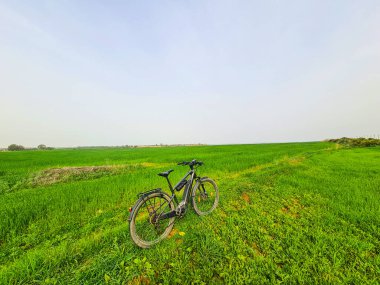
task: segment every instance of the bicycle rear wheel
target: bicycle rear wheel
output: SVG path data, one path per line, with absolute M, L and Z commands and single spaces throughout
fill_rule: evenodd
M 133 211 L 130 223 L 130 231 L 131 237 L 135 244 L 142 248 L 148 248 L 166 238 L 170 232 L 173 226 L 175 217 L 160 220 L 159 217 L 163 214 L 171 211 L 175 209 L 175 205 L 168 195 L 164 193 L 153 193 L 138 201 L 138 202 Z
M 219 192 L 218 188 L 216 184 L 212 179 L 208 178 L 201 178 L 196 184 L 193 189 L 192 194 L 192 202 L 195 212 L 200 216 L 209 214 L 217 207 L 219 200 Z

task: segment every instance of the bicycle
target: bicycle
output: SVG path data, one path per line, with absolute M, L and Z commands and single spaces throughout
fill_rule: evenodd
M 168 177 L 170 173 L 174 171 L 173 169 L 158 174 L 166 179 L 171 192 L 171 196 L 159 188 L 137 194 L 138 199 L 134 206 L 129 209 L 130 213 L 129 217 L 130 233 L 132 239 L 136 245 L 142 248 L 148 248 L 161 241 L 167 237 L 173 228 L 174 222 L 177 217 L 182 217 L 186 214 L 187 208 L 191 198 L 193 208 L 197 214 L 201 216 L 209 214 L 217 207 L 219 200 L 219 191 L 215 182 L 210 178 L 197 176 L 196 171 L 198 167 L 204 164 L 200 161 L 193 160 L 190 162 L 181 162 L 176 165 L 189 165 L 190 171 L 173 187 Z M 179 203 L 175 192 L 184 189 L 182 199 Z

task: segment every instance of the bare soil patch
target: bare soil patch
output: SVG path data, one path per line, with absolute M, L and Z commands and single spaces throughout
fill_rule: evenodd
M 243 200 L 244 200 L 249 203 L 250 203 L 250 198 L 248 194 L 244 192 L 243 194 L 242 192 L 242 196 Z

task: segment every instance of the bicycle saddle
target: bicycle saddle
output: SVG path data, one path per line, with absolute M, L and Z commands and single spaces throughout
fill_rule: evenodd
M 164 177 L 168 177 L 170 173 L 174 171 L 175 170 L 172 169 L 168 170 L 169 171 L 159 173 L 158 175 Z

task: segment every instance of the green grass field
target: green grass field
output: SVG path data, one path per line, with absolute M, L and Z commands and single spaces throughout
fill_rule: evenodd
M 7 152 L 0 152 L 0 284 L 157 284 L 182 284 L 186 283 L 203 284 L 273 284 L 277 283 L 294 284 L 336 283 L 357 284 L 379 284 L 380 269 L 380 147 L 366 148 L 340 148 L 334 143 L 291 143 L 279 144 L 119 149 L 95 149 Z M 214 179 L 220 188 L 220 204 L 210 216 L 198 217 L 191 208 L 185 217 L 177 220 L 170 237 L 151 249 L 143 250 L 135 246 L 129 236 L 128 209 L 136 200 L 136 193 L 158 187 L 167 188 L 165 180 L 155 174 L 171 168 L 176 169 L 170 176 L 172 181 L 178 180 L 188 168 L 177 166 L 175 162 L 194 159 L 203 160 L 205 165 L 198 170 L 200 174 Z

